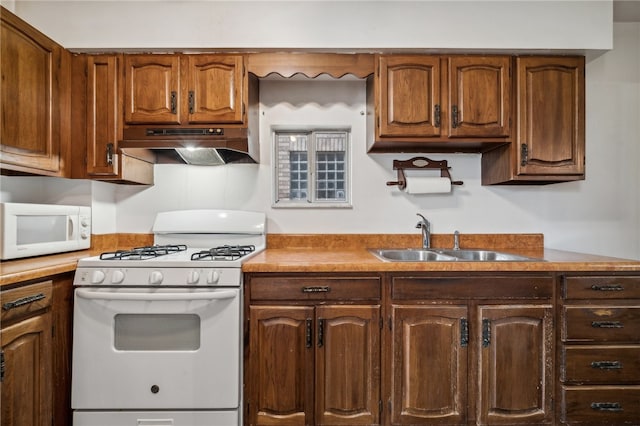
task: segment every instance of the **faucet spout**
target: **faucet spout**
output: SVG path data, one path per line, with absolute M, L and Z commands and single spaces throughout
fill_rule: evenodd
M 422 215 L 418 213 L 416 214 L 422 219 L 416 224 L 416 228 L 420 228 L 422 233 L 422 244 L 423 248 L 427 249 L 431 247 L 430 238 L 431 237 L 430 222 Z

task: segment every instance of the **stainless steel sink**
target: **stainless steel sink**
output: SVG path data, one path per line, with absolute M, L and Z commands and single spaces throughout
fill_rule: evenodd
M 493 262 L 518 261 L 540 261 L 540 259 L 533 258 L 507 253 L 489 250 L 476 250 L 462 249 L 458 250 L 448 249 L 369 249 L 370 252 L 383 261 L 408 262 L 456 261 Z
M 540 261 L 538 259 L 507 253 L 489 250 L 474 249 L 472 250 L 465 249 L 455 250 L 446 250 L 436 249 L 437 252 L 448 256 L 452 256 L 464 261 L 486 261 L 490 262 L 499 261 Z
M 456 261 L 457 258 L 440 253 L 427 249 L 371 249 L 370 252 L 380 259 L 384 261 L 411 262 L 447 261 Z

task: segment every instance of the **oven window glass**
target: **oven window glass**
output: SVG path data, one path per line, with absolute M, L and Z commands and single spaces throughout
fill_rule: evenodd
M 201 331 L 200 316 L 193 314 L 117 314 L 115 318 L 114 331 L 114 345 L 116 350 L 131 351 L 192 351 L 200 348 L 200 337 Z
M 17 216 L 17 244 L 20 245 L 41 243 L 67 241 L 67 215 L 38 215 L 36 216 L 28 215 Z

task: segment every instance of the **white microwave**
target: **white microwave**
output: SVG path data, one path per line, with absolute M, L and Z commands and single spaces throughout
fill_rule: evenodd
M 2 233 L 0 239 L 0 259 L 4 260 L 86 249 L 90 248 L 91 238 L 91 207 L 80 206 L 18 203 L 0 203 L 0 224 Z

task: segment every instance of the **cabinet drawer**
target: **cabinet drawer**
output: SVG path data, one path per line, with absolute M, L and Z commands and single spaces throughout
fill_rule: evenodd
M 570 386 L 562 388 L 562 421 L 570 424 L 619 425 L 627 424 L 632 425 L 637 425 L 640 418 L 640 386 Z
M 564 313 L 563 340 L 568 341 L 590 342 L 594 341 L 609 342 L 640 342 L 640 307 L 622 306 L 564 306 Z
M 591 276 L 587 277 L 566 277 L 564 283 L 564 297 L 567 299 L 621 299 L 640 298 L 640 276 Z
M 51 305 L 52 293 L 52 281 L 46 281 L 38 283 L 24 286 L 0 292 L 0 304 L 1 308 L 0 315 L 0 321 L 3 322 L 22 318 L 44 309 Z
M 562 377 L 563 382 L 595 384 L 627 384 L 640 382 L 640 346 L 565 346 L 563 350 L 564 366 Z
M 372 300 L 379 300 L 381 296 L 381 280 L 377 277 L 345 277 L 327 278 L 323 277 L 311 278 L 289 277 L 251 277 L 250 282 L 250 288 L 251 300 L 347 300 L 351 301 Z
M 394 277 L 392 283 L 392 298 L 396 300 L 427 299 L 466 299 L 470 298 L 479 299 L 547 299 L 553 296 L 553 278 L 549 277 L 503 276 L 472 276 L 458 277 L 452 276 L 450 277 Z

